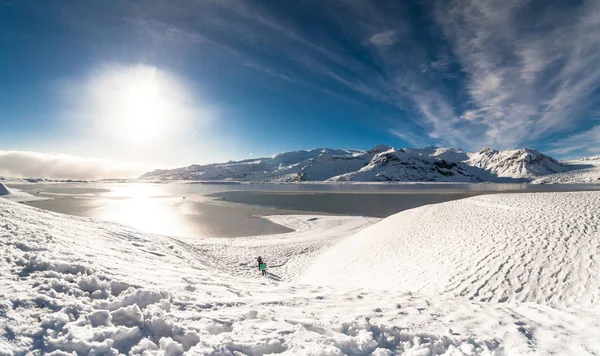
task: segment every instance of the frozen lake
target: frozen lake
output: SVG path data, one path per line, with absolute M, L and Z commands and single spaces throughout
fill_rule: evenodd
M 119 222 L 147 232 L 180 236 L 207 236 L 230 237 L 286 233 L 289 229 L 260 218 L 266 215 L 309 213 L 355 215 L 385 217 L 410 208 L 464 198 L 475 195 L 508 192 L 543 192 L 600 190 L 600 185 L 539 185 L 517 184 L 261 184 L 113 183 L 94 182 L 89 183 L 31 184 L 16 184 L 8 185 L 36 195 L 50 197 L 54 200 L 28 203 L 30 205 L 56 212 Z

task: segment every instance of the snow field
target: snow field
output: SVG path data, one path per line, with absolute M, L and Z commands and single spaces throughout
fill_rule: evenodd
M 297 230 L 292 233 L 273 236 L 226 239 L 185 239 L 146 234 L 117 224 L 47 212 L 0 199 L 0 351 L 0 355 L 26 355 L 30 353 L 94 355 L 268 355 L 499 355 L 600 354 L 600 309 L 596 306 L 598 286 L 592 262 L 596 262 L 600 192 L 483 196 L 406 211 L 379 222 L 369 218 L 322 216 L 276 216 L 269 219 Z M 258 253 L 267 260 L 269 278 L 260 277 L 255 259 Z M 517 281 L 524 289 L 516 293 Z
M 600 192 L 573 192 L 569 193 L 546 193 L 487 195 L 417 208 L 397 214 L 354 235 L 320 256 L 302 280 L 306 283 L 329 285 L 357 286 L 373 288 L 390 288 L 427 294 L 466 298 L 482 302 L 529 302 L 561 306 L 593 306 L 600 300 L 600 277 L 598 273 L 600 253 Z

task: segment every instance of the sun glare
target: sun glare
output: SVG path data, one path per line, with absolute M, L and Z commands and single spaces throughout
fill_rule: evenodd
M 123 90 L 122 96 L 121 111 L 119 116 L 123 119 L 121 128 L 129 137 L 137 142 L 145 142 L 151 139 L 160 133 L 162 126 L 166 124 L 166 113 L 164 109 L 168 104 L 161 93 L 161 89 L 155 78 L 141 78 L 136 80 Z
M 192 113 L 191 102 L 187 91 L 177 78 L 152 66 L 144 66 L 140 65 L 132 67 L 114 67 L 103 71 L 95 77 L 88 87 L 90 90 L 94 129 L 105 138 L 125 147 L 148 145 L 156 144 L 160 139 L 164 142 L 173 137 L 189 131 Z

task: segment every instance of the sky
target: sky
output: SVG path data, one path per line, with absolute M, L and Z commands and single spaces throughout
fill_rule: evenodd
M 95 178 L 111 175 L 133 175 L 148 169 L 257 157 L 286 151 L 319 147 L 367 149 L 381 143 L 396 147 L 455 146 L 471 152 L 486 147 L 501 149 L 532 147 L 560 159 L 600 154 L 600 1 L 507 0 L 411 1 L 342 0 L 265 1 L 251 0 L 26 0 L 0 0 L 0 163 L 5 162 L 0 175 L 36 175 L 40 167 L 70 167 L 46 175 Z

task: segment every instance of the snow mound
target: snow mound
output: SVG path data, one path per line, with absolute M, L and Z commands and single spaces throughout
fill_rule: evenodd
M 320 256 L 303 278 L 306 283 L 405 290 L 424 294 L 466 298 L 480 302 L 533 302 L 541 304 L 572 306 L 590 306 L 600 301 L 600 276 L 597 272 L 600 256 L 600 192 L 574 192 L 569 193 L 509 194 L 480 196 L 441 204 L 426 206 L 396 214 L 343 241 Z
M 35 196 L 31 194 L 15 189 L 9 188 L 2 183 L 0 183 L 0 198 L 11 200 L 17 202 L 28 202 L 37 201 L 50 200 L 50 198 L 40 197 Z

